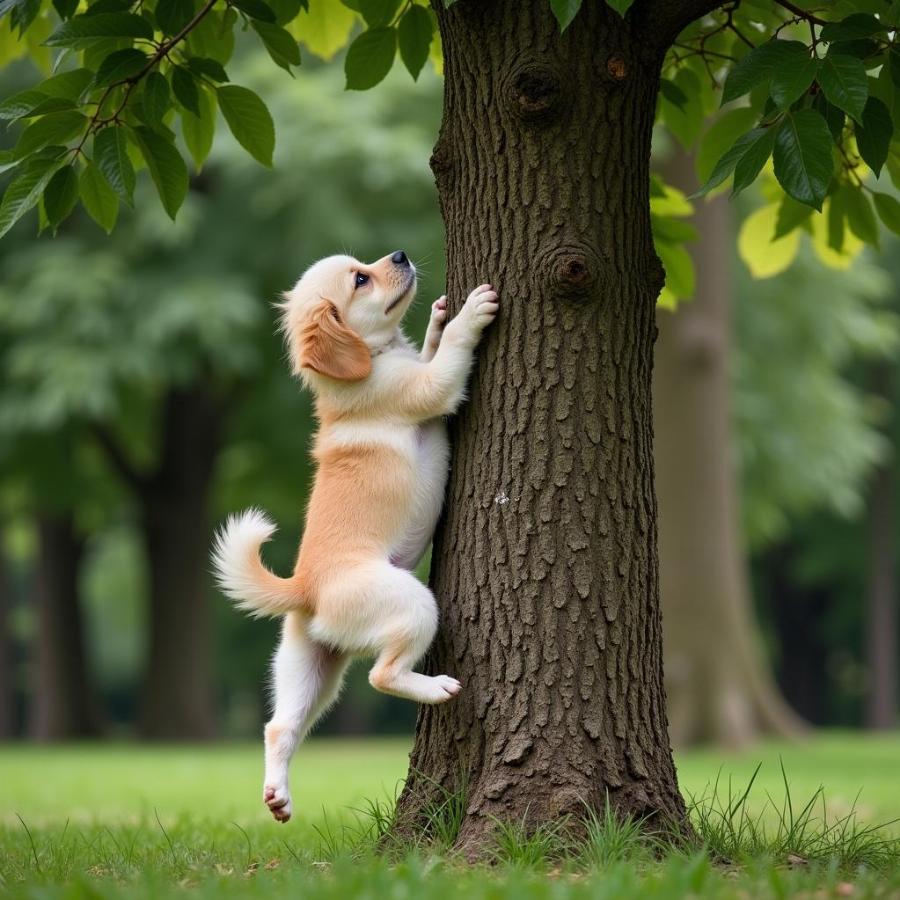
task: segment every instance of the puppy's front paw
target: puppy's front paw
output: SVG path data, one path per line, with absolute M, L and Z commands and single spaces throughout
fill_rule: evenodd
M 447 319 L 447 299 L 444 294 L 432 304 L 430 318 L 426 333 L 425 342 L 425 350 L 433 353 L 438 348 Z
M 266 785 L 264 788 L 264 801 L 277 822 L 285 823 L 291 818 L 292 812 L 292 803 L 290 793 L 286 784 L 280 786 Z
M 466 300 L 463 310 L 468 316 L 472 325 L 480 334 L 495 318 L 499 309 L 498 296 L 490 284 L 484 284 L 475 289 Z

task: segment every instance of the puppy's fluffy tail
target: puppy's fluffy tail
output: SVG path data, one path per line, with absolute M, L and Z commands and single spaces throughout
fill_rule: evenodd
M 260 547 L 272 537 L 276 530 L 275 524 L 259 509 L 250 509 L 240 514 L 231 516 L 217 533 L 212 552 L 214 572 L 219 588 L 241 609 L 256 617 L 271 617 L 283 615 L 303 607 L 303 597 L 294 579 L 277 577 L 260 560 Z

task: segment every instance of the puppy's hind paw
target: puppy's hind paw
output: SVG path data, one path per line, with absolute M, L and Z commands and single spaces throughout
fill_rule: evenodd
M 276 821 L 285 823 L 291 818 L 292 812 L 292 803 L 290 793 L 286 786 L 278 787 L 267 785 L 264 789 L 264 802 L 271 812 Z
M 446 702 L 458 695 L 462 688 L 461 683 L 456 679 L 450 676 L 444 675 L 438 675 L 431 678 L 433 689 L 433 698 L 430 702 L 434 704 L 438 704 Z

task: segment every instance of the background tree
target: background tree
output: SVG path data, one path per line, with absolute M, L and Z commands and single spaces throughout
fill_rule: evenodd
M 452 663 L 469 687 L 458 703 L 421 713 L 411 775 L 400 803 L 400 817 L 416 819 L 438 784 L 453 785 L 461 758 L 471 793 L 459 842 L 475 852 L 497 815 L 541 821 L 610 801 L 619 812 L 685 821 L 666 738 L 657 593 L 650 401 L 654 303 L 664 278 L 651 238 L 648 161 L 661 69 L 704 67 L 711 81 L 729 67 L 723 99 L 749 105 L 750 113 L 731 119 L 708 189 L 733 174 L 736 190 L 753 181 L 772 154 L 777 182 L 799 205 L 828 210 L 829 240 L 842 243 L 845 224 L 877 241 L 874 210 L 861 188 L 867 165 L 878 175 L 888 159 L 893 132 L 895 7 L 835 3 L 832 20 L 789 3 L 728 5 L 660 0 L 531 3 L 459 3 L 435 10 L 447 59 L 444 122 L 433 160 L 447 230 L 450 312 L 470 284 L 487 276 L 508 296 L 503 324 L 489 338 L 474 380 L 471 403 L 454 427 L 456 447 L 446 518 L 437 535 L 433 581 L 443 605 L 445 627 L 434 648 L 433 664 Z M 81 69 L 42 83 L 36 94 L 7 100 L 6 115 L 33 117 L 8 157 L 14 171 L 0 208 L 0 233 L 36 204 L 49 225 L 56 226 L 80 198 L 95 218 L 111 228 L 119 196 L 130 200 L 135 158 L 146 165 L 168 212 L 174 215 L 187 191 L 187 172 L 167 123 L 177 106 L 188 148 L 202 159 L 212 132 L 213 95 L 235 137 L 261 162 L 270 163 L 275 132 L 259 97 L 226 81 L 234 23 L 244 16 L 278 64 L 290 69 L 300 54 L 281 26 L 310 15 L 299 2 L 216 4 L 147 4 L 81 12 L 69 1 L 53 4 L 63 21 L 46 42 L 78 52 Z M 390 69 L 398 42 L 405 65 L 416 74 L 427 57 L 432 28 L 416 4 L 359 1 L 366 28 L 350 45 L 345 61 L 349 88 L 369 88 Z M 48 24 L 41 2 L 6 0 L 12 26 L 32 36 Z M 661 83 L 667 99 L 683 112 L 692 109 L 681 72 Z M 876 209 L 887 225 L 896 227 L 900 206 L 885 192 L 876 193 Z M 781 228 L 804 227 L 807 213 L 793 208 Z
M 738 748 L 763 735 L 798 735 L 803 726 L 780 696 L 764 654 L 752 602 L 740 510 L 740 472 L 733 448 L 730 363 L 732 358 L 731 309 L 733 222 L 726 196 L 698 206 L 691 222 L 698 232 L 690 247 L 697 278 L 693 299 L 674 310 L 660 308 L 653 383 L 656 486 L 659 508 L 660 591 L 663 611 L 665 677 L 670 735 L 675 745 L 710 742 Z M 677 149 L 666 165 L 666 176 L 688 194 L 698 187 L 692 157 Z
M 237 506 L 262 502 L 287 525 L 273 553 L 286 566 L 294 553 L 309 471 L 304 453 L 312 424 L 308 404 L 285 368 L 271 300 L 297 277 L 304 261 L 346 242 L 373 258 L 388 240 L 426 262 L 440 251 L 440 231 L 426 159 L 437 121 L 434 105 L 438 85 L 395 84 L 375 97 L 349 97 L 353 113 L 336 119 L 328 94 L 339 89 L 335 72 L 324 70 L 296 82 L 274 76 L 250 61 L 249 81 L 266 84 L 271 105 L 285 125 L 286 144 L 308 160 L 302 178 L 287 163 L 267 177 L 234 143 L 221 142 L 191 191 L 173 234 L 161 209 L 127 216 L 106 240 L 85 216 L 74 217 L 49 249 L 24 238 L 0 246 L 8 278 L 0 297 L 0 329 L 13 355 L 1 357 L 5 390 L 0 392 L 0 424 L 16 453 L 2 462 L 10 481 L 45 484 L 48 497 L 57 495 L 60 478 L 71 484 L 70 507 L 79 522 L 79 545 L 96 544 L 66 580 L 68 610 L 95 601 L 84 590 L 96 552 L 130 556 L 132 571 L 102 575 L 89 655 L 69 631 L 35 625 L 37 647 L 58 635 L 64 652 L 93 657 L 95 670 L 112 668 L 118 675 L 117 697 L 131 686 L 152 684 L 156 713 L 141 715 L 144 735 L 185 739 L 209 734 L 216 714 L 210 680 L 215 671 L 216 693 L 228 696 L 257 684 L 264 690 L 264 660 L 273 639 L 270 623 L 257 623 L 250 637 L 224 608 L 217 629 L 207 605 L 211 595 L 206 551 L 213 518 Z M 157 638 L 155 655 L 134 647 L 125 662 L 115 655 L 127 629 L 142 631 L 141 616 L 147 616 L 151 644 L 159 598 L 208 609 L 191 629 L 181 624 Z M 182 398 L 209 391 L 229 392 L 216 436 L 209 427 L 199 441 L 163 411 Z M 160 502 L 173 511 L 168 540 L 185 549 L 185 560 L 170 577 L 145 523 Z M 77 711 L 85 694 L 78 679 L 67 679 L 38 693 L 56 706 Z M 397 117 L 398 106 L 414 114 L 414 122 L 396 122 L 396 132 L 371 136 L 377 125 Z M 172 681 L 172 658 L 177 652 L 197 661 Z M 74 435 L 75 453 L 52 454 L 64 429 Z M 39 507 L 32 500 L 9 510 L 19 518 L 34 515 Z M 422 274 L 423 293 L 437 293 L 443 278 Z M 235 657 L 255 653 L 250 671 L 235 665 Z M 426 303 L 412 314 L 413 330 L 421 329 Z M 114 697 L 117 720 L 132 718 Z M 227 657 L 214 666 L 213 643 Z M 320 144 L 325 131 L 341 150 Z M 368 714 L 394 716 L 395 711 L 375 708 Z M 189 261 L 179 255 L 183 244 L 192 247 Z M 76 257 L 82 278 L 70 279 Z M 133 532 L 143 547 L 129 551 Z M 273 228 L 286 243 L 272 244 Z

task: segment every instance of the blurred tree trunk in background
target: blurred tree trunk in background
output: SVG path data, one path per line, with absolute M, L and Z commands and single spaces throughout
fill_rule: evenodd
M 891 454 L 874 473 L 869 496 L 868 575 L 865 659 L 868 667 L 868 687 L 866 701 L 865 721 L 869 727 L 882 729 L 893 728 L 897 721 L 898 689 L 897 684 L 898 623 L 897 606 L 898 582 L 896 556 L 897 529 L 896 524 L 896 485 L 894 468 L 897 464 L 896 454 Z M 893 410 L 895 366 L 885 360 L 875 373 L 878 392 Z
M 663 612 L 665 675 L 670 735 L 676 746 L 706 741 L 739 747 L 764 734 L 788 735 L 799 732 L 803 726 L 781 697 L 763 657 L 749 591 L 749 582 L 740 528 L 739 485 L 732 444 L 728 366 L 730 335 L 729 323 L 730 261 L 733 243 L 727 197 L 720 197 L 708 202 L 698 201 L 693 221 L 701 235 L 691 249 L 697 276 L 696 298 L 681 304 L 676 312 L 657 310 L 659 331 L 653 380 L 656 487 L 659 506 L 660 591 Z M 664 171 L 669 182 L 690 194 L 697 186 L 691 157 L 679 151 Z
M 15 690 L 13 676 L 12 641 L 10 619 L 11 594 L 6 565 L 6 556 L 0 546 L 0 741 L 14 737 L 15 729 Z
M 170 393 L 165 400 L 160 451 L 156 470 L 140 489 L 142 534 L 150 579 L 149 628 L 150 640 L 148 666 L 144 685 L 140 717 L 140 731 L 145 737 L 157 739 L 206 739 L 215 733 L 215 715 L 211 677 L 211 625 L 209 605 L 209 548 L 210 540 L 209 497 L 214 463 L 219 444 L 221 409 L 203 386 Z
M 98 719 L 91 692 L 79 591 L 79 572 L 84 553 L 84 541 L 75 528 L 72 513 L 39 513 L 37 520 L 39 548 L 32 595 L 36 616 L 36 620 L 31 667 L 33 692 L 30 699 L 27 732 L 30 738 L 42 741 L 60 740 L 97 734 Z

